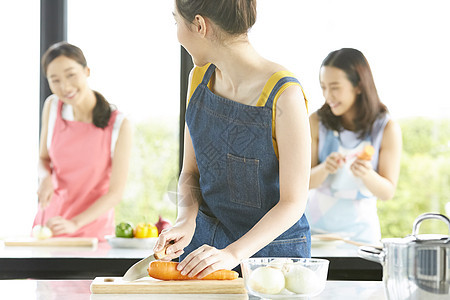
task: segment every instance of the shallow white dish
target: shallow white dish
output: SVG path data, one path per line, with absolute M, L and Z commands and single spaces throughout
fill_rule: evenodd
M 149 249 L 153 249 L 154 246 L 156 242 L 157 238 L 123 238 L 112 236 L 105 236 L 106 239 L 112 248 L 132 248 Z
M 344 241 L 340 240 L 326 240 L 319 238 L 316 237 L 312 235 L 311 238 L 311 247 L 317 248 L 322 247 L 328 247 L 332 248 L 345 243 Z

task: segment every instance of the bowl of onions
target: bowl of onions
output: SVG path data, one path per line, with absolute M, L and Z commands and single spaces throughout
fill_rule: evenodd
M 241 262 L 241 268 L 246 288 L 250 294 L 263 298 L 277 299 L 278 298 L 300 298 L 313 297 L 319 294 L 324 290 L 328 273 L 329 261 L 324 259 L 302 258 L 290 258 L 262 257 L 260 258 L 252 258 L 246 259 Z

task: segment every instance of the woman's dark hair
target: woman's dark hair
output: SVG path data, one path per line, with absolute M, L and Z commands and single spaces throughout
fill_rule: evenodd
M 345 72 L 348 79 L 354 87 L 359 87 L 361 92 L 357 97 L 355 103 L 357 114 L 353 121 L 355 125 L 355 132 L 359 132 L 359 137 L 363 138 L 370 133 L 374 121 L 381 115 L 387 113 L 387 108 L 380 100 L 376 88 L 371 70 L 367 60 L 363 54 L 358 50 L 350 48 L 343 48 L 329 53 L 322 63 L 321 67 L 328 66 L 338 68 Z M 338 131 L 342 130 L 341 117 L 333 114 L 329 105 L 326 102 L 318 111 L 318 115 L 322 123 L 329 129 Z
M 176 6 L 179 13 L 187 22 L 191 23 L 197 14 L 211 19 L 214 23 L 222 28 L 226 33 L 233 35 L 239 35 L 247 32 L 254 24 L 256 20 L 256 0 L 176 0 Z
M 50 63 L 55 59 L 60 56 L 64 56 L 74 60 L 82 66 L 85 67 L 87 66 L 87 62 L 83 53 L 80 48 L 66 42 L 61 42 L 51 45 L 43 55 L 41 63 L 44 75 L 47 75 L 47 69 Z M 96 99 L 96 104 L 93 110 L 93 124 L 97 127 L 101 128 L 105 128 L 108 124 L 111 116 L 111 109 L 110 105 L 103 95 L 96 91 L 94 92 Z

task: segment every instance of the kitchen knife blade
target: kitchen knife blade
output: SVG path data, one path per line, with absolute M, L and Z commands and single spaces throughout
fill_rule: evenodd
M 173 244 L 173 242 L 170 242 L 162 251 L 152 254 L 149 256 L 139 261 L 129 268 L 124 275 L 122 279 L 125 281 L 132 281 L 148 276 L 148 272 L 147 269 L 149 265 L 150 262 L 163 258 L 166 254 L 166 250 L 169 245 Z
M 130 267 L 124 275 L 123 278 L 124 281 L 131 281 L 136 280 L 143 277 L 148 276 L 147 268 L 148 268 L 150 262 L 155 260 L 157 259 L 154 254 L 151 255 L 141 260 L 136 263 L 131 267 Z

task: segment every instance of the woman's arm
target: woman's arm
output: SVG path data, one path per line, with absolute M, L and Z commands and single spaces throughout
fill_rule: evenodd
M 178 257 L 184 253 L 184 248 L 189 245 L 195 232 L 196 224 L 196 219 L 198 211 L 202 198 L 199 183 L 199 174 L 191 139 L 187 126 L 185 130 L 184 147 L 184 153 L 182 170 L 179 178 L 178 191 L 178 214 L 175 224 L 170 229 L 162 231 L 154 248 L 154 252 L 162 251 L 165 245 L 173 241 L 173 245 L 169 246 L 166 250 L 167 255 L 164 260 L 171 260 Z
M 90 206 L 86 210 L 74 217 L 70 220 L 66 220 L 60 217 L 55 217 L 49 220 L 47 224 L 55 235 L 67 233 L 71 233 L 95 220 L 107 211 L 118 204 L 121 201 L 126 184 L 128 173 L 132 141 L 132 131 L 130 122 L 126 119 L 124 119 L 121 125 L 118 138 L 116 144 L 114 154 L 112 161 L 112 168 L 108 192 L 99 198 Z
M 50 158 L 48 152 L 47 145 L 48 127 L 50 110 L 52 102 L 57 100 L 50 96 L 46 100 L 43 108 L 41 129 L 40 142 L 39 156 L 38 165 L 38 190 L 37 192 L 40 205 L 44 208 L 47 206 L 51 199 L 53 192 L 53 188 L 51 176 L 52 170 L 50 164 Z
M 312 136 L 311 149 L 311 173 L 309 189 L 313 189 L 318 187 L 325 181 L 329 174 L 334 174 L 337 170 L 343 166 L 345 157 L 341 153 L 335 152 L 331 153 L 326 159 L 325 161 L 319 164 L 318 152 L 319 152 L 318 146 L 319 142 L 319 118 L 316 112 L 310 116 L 311 138 Z
M 239 261 L 252 255 L 268 244 L 298 221 L 302 216 L 306 208 L 311 162 L 311 142 L 310 131 L 306 108 L 300 87 L 296 86 L 291 86 L 280 95 L 276 107 L 276 138 L 278 146 L 279 156 L 280 200 L 252 229 L 238 240 L 225 248 Z
M 193 224 L 195 228 L 196 219 L 200 203 L 202 199 L 199 182 L 199 172 L 189 131 L 186 125 L 184 141 L 184 149 L 183 164 L 178 186 L 179 190 L 177 223 L 184 223 Z
M 378 173 L 371 168 L 370 162 L 366 161 L 358 160 L 352 165 L 351 169 L 355 176 L 360 177 L 363 181 L 366 187 L 378 198 L 382 200 L 386 200 L 391 199 L 394 195 L 396 188 L 400 170 L 400 163 L 402 148 L 402 138 L 400 126 L 394 121 L 390 120 L 387 124 L 384 130 L 383 137 L 380 148 L 378 166 Z
M 178 185 L 177 220 L 172 228 L 162 231 L 155 245 L 154 250 L 156 252 L 162 251 L 163 247 L 173 240 L 174 244 L 168 247 L 166 251 L 167 256 L 163 260 L 171 260 L 183 254 L 183 249 L 189 245 L 195 231 L 197 213 L 202 199 L 199 182 L 199 172 L 191 137 L 186 124 L 184 135 L 184 144 L 183 163 Z M 189 85 L 187 99 L 189 99 L 190 92 L 193 87 L 191 86 L 194 69 L 192 69 L 189 78 Z
M 319 132 L 319 120 L 317 112 L 311 115 L 309 119 L 310 123 L 311 137 L 311 169 L 309 189 L 313 189 L 318 187 L 323 183 L 329 174 L 329 173 L 325 167 L 325 164 L 319 164 L 318 154 Z

